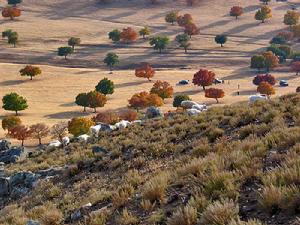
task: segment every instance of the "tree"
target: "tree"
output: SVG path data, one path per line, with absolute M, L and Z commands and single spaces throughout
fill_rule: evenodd
M 93 108 L 95 113 L 96 113 L 96 109 L 99 107 L 104 107 L 105 103 L 106 105 L 107 100 L 106 96 L 96 91 L 92 91 L 88 93 L 87 92 L 88 103 L 90 108 Z
M 267 6 L 262 6 L 261 9 L 260 9 L 256 12 L 255 17 L 256 20 L 260 20 L 263 24 L 267 18 L 268 19 L 272 17 L 271 9 Z
M 189 14 L 185 14 L 182 16 L 178 16 L 177 18 L 177 22 L 179 26 L 184 27 L 189 24 L 193 22 L 193 19 L 191 15 Z
M 280 45 L 278 48 L 285 53 L 285 54 L 287 58 L 291 58 L 293 55 L 294 54 L 293 51 L 292 47 L 288 45 Z
M 227 41 L 227 36 L 225 35 L 218 35 L 215 37 L 215 41 L 217 44 L 221 44 L 221 47 L 223 47 L 223 43 L 224 45 Z
M 273 44 L 267 48 L 267 51 L 269 51 L 273 52 L 276 56 L 280 58 L 283 63 L 285 61 L 287 57 L 287 53 L 279 48 L 279 47 L 276 46 L 278 45 L 273 45 Z
M 9 0 L 7 1 L 9 5 L 17 6 L 15 5 L 22 3 L 22 0 Z
M 178 16 L 178 11 L 172 11 L 165 16 L 165 20 L 167 23 L 171 23 L 173 26 L 175 22 L 176 22 L 179 15 Z
M 3 130 L 8 130 L 14 127 L 22 124 L 22 122 L 20 118 L 16 116 L 8 116 L 2 119 L 2 126 Z
M 300 36 L 300 24 L 292 26 L 292 28 L 293 36 L 299 38 Z
M 169 43 L 170 41 L 168 37 L 164 36 L 158 36 L 150 38 L 150 44 L 155 50 L 159 50 L 159 53 L 161 53 L 163 49 L 165 49 Z
M 214 88 L 210 88 L 206 90 L 205 91 L 205 97 L 210 98 L 212 98 L 216 99 L 217 103 L 219 103 L 219 99 L 218 101 L 219 98 L 223 98 L 225 95 L 224 91 L 221 89 Z
M 121 33 L 120 37 L 122 41 L 127 42 L 132 42 L 136 40 L 138 36 L 137 32 L 134 29 L 130 27 L 126 28 L 125 27 Z
M 89 106 L 87 93 L 81 93 L 77 95 L 75 101 L 76 104 L 80 106 L 84 107 L 84 112 L 86 112 L 86 107 L 88 107 Z
M 274 95 L 275 93 L 275 91 L 272 85 L 267 82 L 261 82 L 258 87 L 257 89 L 257 93 L 258 92 L 261 94 L 267 95 L 269 99 L 270 95 Z
M 110 111 L 105 111 L 107 112 L 102 112 L 97 114 L 92 120 L 96 123 L 100 123 L 109 124 L 113 125 L 120 121 L 120 118 L 118 114 L 114 112 Z
M 64 56 L 65 58 L 66 60 L 67 58 L 67 56 L 73 53 L 73 48 L 71 47 L 66 46 L 68 47 L 62 47 L 58 48 L 58 56 Z
M 9 6 L 2 9 L 2 16 L 5 18 L 10 18 L 12 20 L 16 17 L 20 17 L 21 15 L 21 10 L 16 7 L 11 7 Z
M 200 30 L 194 23 L 190 23 L 188 24 L 184 27 L 185 29 L 184 28 L 184 33 L 189 35 L 191 39 L 192 35 L 196 35 L 199 34 Z
M 183 101 L 187 101 L 191 100 L 189 96 L 187 95 L 178 95 L 174 97 L 173 103 L 173 107 L 181 107 L 181 102 Z
M 272 1 L 270 0 L 260 0 L 260 2 L 262 2 L 266 5 L 268 5 L 268 2 Z
M 151 64 L 145 63 L 143 65 L 138 68 L 135 69 L 135 76 L 138 77 L 147 78 L 149 82 L 150 80 L 151 82 L 150 78 L 154 77 L 155 73 L 154 67 L 153 69 L 150 65 Z
M 264 69 L 266 64 L 265 57 L 261 55 L 254 55 L 253 57 L 252 55 L 251 62 L 251 66 L 249 67 L 253 68 L 258 69 L 259 72 L 263 67 Z
M 201 69 L 196 73 L 194 74 L 193 81 L 192 81 L 194 85 L 201 86 L 203 87 L 203 90 L 205 90 L 205 87 L 208 86 L 212 85 L 215 79 L 215 73 L 211 71 L 209 71 L 205 69 Z
M 63 142 L 63 138 L 67 136 L 68 132 L 68 124 L 65 122 L 61 122 L 52 126 L 51 131 L 50 131 L 53 138 L 57 138 L 62 144 Z
M 76 37 L 71 37 L 68 41 L 68 45 L 72 47 L 73 52 L 75 48 L 75 46 L 80 45 L 81 41 L 81 39 Z
M 146 26 L 144 28 L 140 29 L 139 33 L 141 37 L 142 36 L 144 40 L 146 38 L 144 37 L 151 34 L 151 30 Z
M 18 42 L 18 33 L 17 32 L 13 32 L 9 34 L 8 39 L 8 43 L 14 45 L 12 46 L 16 47 L 16 45 Z
M 33 138 L 34 138 L 38 139 L 39 143 L 40 146 L 42 143 L 42 138 L 44 138 L 48 136 L 50 132 L 50 130 L 48 126 L 46 124 L 42 123 L 36 123 L 38 124 L 31 125 L 30 128 L 31 133 Z
M 296 25 L 298 23 L 299 19 L 299 13 L 293 10 L 289 10 L 284 16 L 284 24 L 289 25 L 291 27 L 292 25 Z
M 24 125 L 19 125 L 14 127 L 10 129 L 9 128 L 8 136 L 10 137 L 21 141 L 21 146 L 24 146 L 24 141 L 31 137 L 32 132 L 29 127 L 28 127 Z
M 283 31 L 281 32 L 280 32 L 275 36 L 280 37 L 281 37 L 287 41 L 288 41 L 292 40 L 294 36 L 293 32 L 289 31 Z
M 104 60 L 104 64 L 105 62 L 107 66 L 109 66 L 111 72 L 113 68 L 113 67 L 119 63 L 119 58 L 117 54 L 113 53 L 108 53 L 105 58 Z
M 190 45 L 191 45 L 189 41 L 190 41 L 190 37 L 186 34 L 180 34 L 176 36 L 175 40 L 179 43 L 179 47 L 180 47 L 184 48 L 185 52 L 186 54 L 187 52 L 187 50 Z
M 143 108 L 151 106 L 156 106 L 156 107 L 164 105 L 163 104 L 163 99 L 156 94 L 150 94 L 147 92 L 141 92 L 135 94 L 128 100 L 129 102 L 129 106 L 136 109 Z
M 174 91 L 172 86 L 167 82 L 166 81 L 162 81 L 158 80 L 159 81 L 156 81 L 150 91 L 151 94 L 156 94 L 163 99 L 168 98 L 172 98 L 173 94 Z
M 121 37 L 121 32 L 117 29 L 116 29 L 112 30 L 112 31 L 108 33 L 109 39 L 110 39 L 114 42 L 116 42 L 120 41 Z
M 3 105 L 2 108 L 9 111 L 15 111 L 16 116 L 18 115 L 18 111 L 20 111 L 24 110 L 28 108 L 27 101 L 26 99 L 16 93 L 12 92 L 13 93 L 7 94 L 2 98 Z
M 29 76 L 32 81 L 32 78 L 36 76 L 41 74 L 42 72 L 40 68 L 36 66 L 28 65 L 26 66 L 22 69 L 19 71 L 21 76 Z
M 276 84 L 276 80 L 275 77 L 270 74 L 260 74 L 256 76 L 255 76 L 253 80 L 253 84 L 258 86 L 261 82 L 267 82 L 272 85 L 275 85 Z
M 300 87 L 299 85 L 296 89 L 296 93 L 300 93 Z
M 279 62 L 279 60 L 277 56 L 272 52 L 270 51 L 266 51 L 268 52 L 263 53 L 263 57 L 265 58 L 265 66 L 267 71 L 268 71 L 272 68 L 274 68 L 278 66 Z
M 114 85 L 113 81 L 112 81 L 107 78 L 102 79 L 100 82 L 99 82 L 95 88 L 96 90 L 97 91 L 105 95 L 112 94 L 114 93 Z
M 292 63 L 291 65 L 291 69 L 294 73 L 295 71 L 297 76 L 298 75 L 300 71 L 300 61 L 296 61 Z
M 230 11 L 230 16 L 232 16 L 236 18 L 237 19 L 239 19 L 237 18 L 243 14 L 243 8 L 239 6 L 233 6 Z
M 77 117 L 79 118 L 74 118 L 70 121 L 69 121 L 68 125 L 68 129 L 69 133 L 70 133 L 76 137 L 81 135 L 86 134 L 89 132 L 90 127 L 94 125 L 95 123 L 89 118 Z
M 138 114 L 135 110 L 129 109 L 124 110 L 126 111 L 121 111 L 119 114 L 120 119 L 123 120 L 130 121 L 130 122 L 134 121 L 138 118 Z
M 10 29 L 8 29 L 2 32 L 2 38 L 8 38 L 10 36 L 13 31 Z
M 272 44 L 285 44 L 286 43 L 286 39 L 284 37 L 280 36 L 276 36 L 272 38 L 270 42 Z

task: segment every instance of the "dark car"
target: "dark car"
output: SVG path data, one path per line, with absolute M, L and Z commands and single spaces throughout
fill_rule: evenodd
M 285 80 L 280 80 L 279 84 L 282 88 L 283 87 L 289 86 L 288 82 Z

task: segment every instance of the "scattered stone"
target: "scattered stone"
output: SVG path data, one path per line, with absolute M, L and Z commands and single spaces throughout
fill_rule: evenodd
M 67 146 L 70 142 L 70 138 L 68 137 L 64 137 L 62 140 L 62 144 L 63 146 Z
M 0 140 L 0 152 L 3 151 L 9 150 L 11 146 L 11 142 L 10 142 L 7 140 Z
M 187 112 L 189 116 L 192 116 L 197 115 L 201 113 L 201 111 L 196 109 L 187 109 Z
M 36 174 L 37 175 L 41 177 L 42 178 L 51 177 L 59 175 L 64 171 L 64 168 L 60 167 L 55 167 L 57 168 L 51 168 L 43 170 L 37 171 Z
M 4 151 L 0 151 L 0 162 L 2 162 L 6 164 L 13 163 L 15 163 L 24 153 L 24 147 L 14 147 L 12 148 Z
M 60 147 L 62 144 L 60 141 L 56 140 L 52 141 L 51 141 L 48 146 L 49 147 Z
M 36 221 L 32 220 L 28 220 L 26 224 L 27 225 L 40 225 L 40 223 Z
M 93 146 L 92 149 L 93 154 L 98 154 L 101 153 L 106 154 L 109 152 L 107 150 L 99 146 Z
M 76 210 L 72 213 L 70 217 L 72 223 L 73 222 L 78 221 L 82 216 L 80 209 L 78 209 Z
M 0 197 L 4 197 L 9 195 L 10 194 L 10 190 L 9 181 L 7 178 L 1 177 L 0 178 Z
M 124 129 L 130 125 L 131 123 L 129 121 L 123 120 L 115 124 L 115 127 L 118 129 Z
M 151 107 L 148 108 L 146 112 L 146 118 L 150 119 L 159 117 L 163 117 L 164 116 L 162 111 L 159 108 L 151 106 Z
M 85 134 L 79 136 L 76 138 L 80 141 L 87 142 L 90 137 L 89 135 Z

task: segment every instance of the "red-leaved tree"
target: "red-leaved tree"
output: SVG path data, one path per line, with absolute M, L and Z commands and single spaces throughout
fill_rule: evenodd
M 21 11 L 20 9 L 16 7 L 11 7 L 9 6 L 2 9 L 2 16 L 5 18 L 10 18 L 12 21 L 15 17 L 19 17 L 21 15 Z
M 230 11 L 230 16 L 232 16 L 236 18 L 237 19 L 239 19 L 237 18 L 243 14 L 243 8 L 239 6 L 233 6 Z
M 205 87 L 208 86 L 212 85 L 215 79 L 215 73 L 211 71 L 209 71 L 205 69 L 201 69 L 196 73 L 194 74 L 193 81 L 192 81 L 194 85 L 201 86 L 203 87 L 203 90 L 205 90 Z
M 225 94 L 224 91 L 221 89 L 214 88 L 210 88 L 206 90 L 205 91 L 205 97 L 210 98 L 216 99 L 217 103 L 219 103 L 219 100 L 217 99 L 222 98 L 226 95 Z
M 300 71 L 300 61 L 296 61 L 292 63 L 291 65 L 291 69 L 294 73 L 295 71 L 297 76 L 298 75 Z
M 163 99 L 167 98 L 171 98 L 173 95 L 173 88 L 168 82 L 164 81 L 157 80 L 159 81 L 156 81 L 151 89 L 150 93 L 152 94 L 156 94 L 162 98 Z
M 133 28 L 129 27 L 128 28 L 124 28 L 122 32 L 121 33 L 120 37 L 122 41 L 127 42 L 132 42 L 136 40 L 138 36 L 138 34 Z
M 193 22 L 193 18 L 192 18 L 191 14 L 185 14 L 182 16 L 178 16 L 177 21 L 178 25 L 182 27 L 184 27 L 189 24 Z
M 149 82 L 150 80 L 151 82 L 150 78 L 154 77 L 155 73 L 155 70 L 149 65 L 151 64 L 146 63 L 144 64 L 135 70 L 135 74 L 137 78 L 138 77 L 147 78 Z
M 191 23 L 187 24 L 184 28 L 185 28 L 184 33 L 190 36 L 191 39 L 192 35 L 196 35 L 199 34 L 200 29 L 193 23 Z
M 253 84 L 258 86 L 261 82 L 267 82 L 272 85 L 275 85 L 276 84 L 276 80 L 274 76 L 270 74 L 260 74 L 256 76 L 255 76 L 253 80 Z

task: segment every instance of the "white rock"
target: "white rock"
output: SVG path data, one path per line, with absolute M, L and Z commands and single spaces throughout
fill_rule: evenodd
M 131 123 L 135 124 L 142 124 L 142 120 L 136 120 Z
M 129 121 L 123 120 L 115 124 L 115 127 L 118 129 L 123 129 L 127 127 L 131 124 Z
M 62 142 L 63 146 L 67 146 L 70 142 L 70 141 L 69 137 L 64 137 L 62 140 Z
M 267 100 L 267 96 L 261 95 L 253 95 L 249 97 L 249 103 L 253 103 L 258 100 Z
M 196 109 L 187 109 L 187 112 L 189 116 L 192 116 L 197 115 L 201 113 L 201 111 Z
M 182 101 L 181 104 L 182 107 L 186 109 L 191 109 L 193 106 L 199 104 L 193 101 L 187 100 L 186 101 Z
M 77 137 L 78 139 L 78 140 L 86 142 L 90 137 L 90 136 L 86 134 L 82 134 L 84 135 L 81 135 Z
M 90 127 L 90 132 L 92 136 L 96 136 L 97 137 L 101 129 L 101 125 L 98 125 Z
M 192 108 L 192 109 L 196 109 L 200 111 L 202 111 L 208 108 L 207 107 L 205 104 L 195 104 L 197 105 L 193 105 Z
M 48 146 L 51 147 L 60 147 L 62 145 L 60 141 L 56 140 L 52 141 L 51 141 Z

